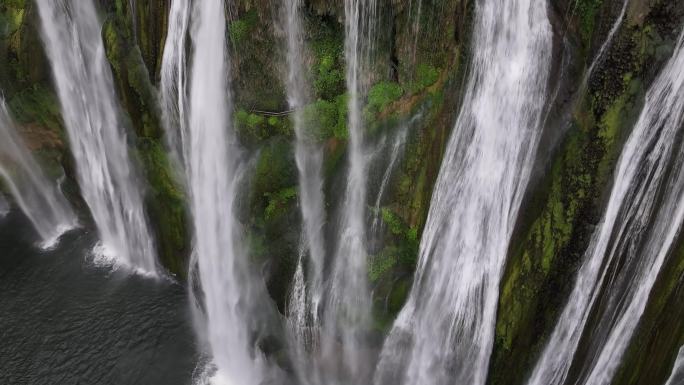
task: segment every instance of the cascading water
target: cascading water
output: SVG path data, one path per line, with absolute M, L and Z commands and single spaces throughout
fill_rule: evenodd
M 552 385 L 565 383 L 583 334 L 590 332 L 588 356 L 579 363 L 581 372 L 573 384 L 608 384 L 612 379 L 647 303 L 650 291 L 673 243 L 679 234 L 684 217 L 684 149 L 675 147 L 678 133 L 684 121 L 684 32 L 679 38 L 674 54 L 647 94 L 644 108 L 620 158 L 611 195 L 601 226 L 593 237 L 569 300 L 541 357 L 529 381 L 530 385 Z M 591 313 L 596 313 L 597 319 L 590 331 L 586 330 Z
M 412 12 L 415 7 L 415 11 L 414 20 L 412 27 L 413 40 L 411 49 L 412 61 L 412 65 L 415 65 L 416 61 L 416 57 L 418 45 L 418 40 L 421 35 L 420 33 L 420 29 L 422 13 L 422 0 L 416 0 L 416 4 L 414 6 L 414 1 L 410 0 L 409 6 L 408 19 L 409 24 L 412 17 Z
M 189 0 L 173 0 L 170 6 L 168 28 L 162 59 L 160 90 L 163 123 L 166 130 L 166 140 L 175 161 L 183 168 L 187 170 L 186 157 L 187 150 L 183 147 L 187 141 L 187 86 L 186 73 L 187 69 L 186 56 L 186 46 L 190 13 L 190 5 Z
M 665 385 L 678 385 L 684 383 L 684 346 L 679 351 L 678 356 L 673 367 L 671 374 L 667 381 Z
M 368 158 L 364 146 L 364 130 L 361 111 L 362 98 L 365 92 L 367 76 L 373 39 L 376 7 L 375 0 L 345 0 L 345 40 L 346 78 L 348 97 L 348 128 L 349 132 L 347 184 L 343 201 L 338 231 L 340 235 L 337 240 L 327 299 L 324 333 L 322 337 L 323 359 L 336 367 L 337 375 L 348 377 L 346 381 L 362 382 L 369 372 L 368 361 L 361 348 L 364 342 L 364 336 L 370 324 L 370 297 L 367 279 L 366 218 Z
M 172 4 L 167 45 L 163 63 L 162 92 L 166 117 L 178 117 L 165 119 L 167 132 L 180 132 L 175 148 L 183 160 L 191 199 L 190 207 L 194 218 L 194 247 L 191 269 L 197 268 L 196 282 L 192 270 L 193 282 L 201 287 L 200 292 L 195 300 L 203 313 L 201 317 L 197 317 L 199 332 L 208 345 L 212 363 L 200 382 L 215 384 L 259 384 L 264 376 L 259 353 L 253 348 L 249 329 L 250 313 L 247 309 L 251 302 L 250 276 L 245 252 L 240 242 L 240 228 L 236 218 L 235 201 L 241 172 L 238 146 L 230 128 L 232 103 L 228 89 L 225 6 L 222 0 L 206 0 L 194 2 L 189 16 L 187 1 L 174 0 Z M 185 32 L 189 30 L 193 46 L 192 69 L 188 78 L 189 98 L 185 107 Z M 187 22 L 191 19 L 190 29 Z
M 552 34 L 545 0 L 519 0 L 511 1 L 481 0 L 476 3 L 472 70 L 461 110 L 446 152 L 434 191 L 427 222 L 421 241 L 417 270 L 409 299 L 397 319 L 385 343 L 375 378 L 376 384 L 484 384 L 493 343 L 499 282 L 508 246 L 531 170 L 541 132 L 541 118 L 551 63 Z
M 37 0 L 38 9 L 42 23 L 43 42 L 52 67 L 72 152 L 76 165 L 78 180 L 84 200 L 88 204 L 101 238 L 103 254 L 145 273 L 154 274 L 157 269 L 155 248 L 146 219 L 141 189 L 138 185 L 129 156 L 124 129 L 119 118 L 119 109 L 113 87 L 113 81 L 101 37 L 101 27 L 92 0 Z
M 596 65 L 601 62 L 606 51 L 610 47 L 615 36 L 621 25 L 626 13 L 629 2 L 629 0 L 624 0 L 623 5 L 617 18 L 611 28 L 604 42 L 601 46 L 599 50 L 594 59 L 590 65 L 583 79 L 582 84 L 582 88 L 585 86 L 592 73 Z
M 61 234 L 77 225 L 77 219 L 71 207 L 54 182 L 50 182 L 43 173 L 23 141 L 17 132 L 17 128 L 11 117 L 4 100 L 0 97 L 0 142 L 0 173 L 16 202 L 29 219 L 40 236 L 45 247 L 53 245 L 58 239 Z M 0 196 L 0 217 L 7 213 L 8 206 L 4 198 Z
M 300 10 L 302 6 L 302 0 L 287 0 L 284 5 L 285 27 L 287 34 L 287 56 L 288 74 L 286 83 L 288 103 L 293 112 L 293 120 L 296 136 L 295 157 L 298 170 L 299 200 L 303 224 L 302 245 L 292 292 L 288 304 L 288 318 L 293 321 L 291 325 L 298 341 L 308 348 L 312 348 L 314 338 L 320 326 L 319 309 L 323 296 L 323 273 L 325 252 L 323 231 L 324 219 L 324 205 L 322 171 L 323 153 L 321 148 L 310 135 L 310 127 L 305 127 L 302 114 L 302 108 L 306 102 L 308 90 L 305 77 L 304 50 L 304 39 L 301 22 Z M 309 258 L 308 285 L 304 277 L 304 258 L 307 254 Z
M 400 153 L 405 144 L 408 132 L 408 124 L 403 124 L 393 138 L 389 162 L 387 168 L 385 169 L 374 205 L 374 215 L 371 227 L 371 233 L 376 234 L 380 225 L 381 209 L 381 202 L 393 171 L 399 158 Z

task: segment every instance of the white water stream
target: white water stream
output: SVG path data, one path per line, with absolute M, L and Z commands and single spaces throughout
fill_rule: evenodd
M 319 313 L 323 298 L 323 274 L 325 255 L 325 243 L 323 229 L 325 219 L 322 172 L 323 154 L 322 148 L 309 133 L 312 128 L 304 125 L 302 108 L 308 100 L 309 87 L 306 80 L 305 49 L 301 17 L 301 9 L 303 4 L 301 0 L 285 0 L 284 5 L 284 23 L 287 36 L 287 59 L 288 75 L 286 79 L 287 97 L 290 109 L 294 110 L 292 117 L 296 134 L 295 151 L 295 158 L 298 170 L 299 194 L 299 204 L 303 221 L 301 252 L 291 294 L 288 303 L 288 317 L 297 340 L 306 349 L 311 350 L 314 346 L 320 326 Z M 308 274 L 304 274 L 305 260 L 308 267 Z
M 101 25 L 92 0 L 36 0 L 42 24 L 42 36 L 46 52 L 51 64 L 65 124 L 83 198 L 89 207 L 101 239 L 100 251 L 120 263 L 147 274 L 156 274 L 157 268 L 155 246 L 147 223 L 143 201 L 143 193 L 129 156 L 126 132 L 119 116 L 120 110 L 116 97 L 109 63 L 106 58 L 101 35 Z
M 174 161 L 184 170 L 188 168 L 186 156 L 188 150 L 184 147 L 188 141 L 187 136 L 187 126 L 188 122 L 187 111 L 187 70 L 186 47 L 188 36 L 189 21 L 191 8 L 189 0 L 172 0 L 170 5 L 167 35 L 164 47 L 161 70 L 160 97 L 162 108 L 162 116 L 165 129 L 167 144 L 171 150 Z
M 207 346 L 210 362 L 197 380 L 201 383 L 220 385 L 228 384 L 259 385 L 266 374 L 261 354 L 254 346 L 250 326 L 250 307 L 255 299 L 251 287 L 258 278 L 251 276 L 241 234 L 242 228 L 236 217 L 236 198 L 243 166 L 238 145 L 232 129 L 232 100 L 229 90 L 229 71 L 226 32 L 225 3 L 221 0 L 206 0 L 189 3 L 185 0 L 174 0 L 171 5 L 169 29 L 162 66 L 162 96 L 166 130 L 172 150 L 183 166 L 190 195 L 190 206 L 194 221 L 194 247 L 190 268 L 193 308 L 197 312 L 195 319 L 200 337 Z M 191 34 L 192 60 L 185 59 L 187 33 Z
M 684 383 L 684 347 L 680 348 L 678 356 L 674 365 L 670 376 L 667 381 L 665 385 L 680 385 Z
M 481 0 L 476 3 L 472 66 L 463 105 L 447 149 L 434 191 L 426 225 L 421 241 L 418 265 L 409 299 L 399 315 L 385 343 L 375 380 L 377 384 L 419 384 L 423 385 L 464 384 L 479 385 L 484 383 L 493 343 L 499 282 L 509 242 L 529 177 L 541 132 L 541 121 L 551 61 L 552 32 L 547 15 L 547 3 L 542 0 L 521 0 L 509 1 Z
M 45 175 L 22 139 L 2 97 L 0 97 L 0 159 L 0 175 L 13 196 L 14 200 L 31 222 L 41 238 L 43 247 L 49 247 L 55 244 L 61 234 L 77 225 L 77 218 L 71 207 L 54 181 L 50 181 Z M 8 204 L 4 197 L 0 197 L 0 216 L 4 216 L 9 210 Z
M 362 349 L 370 323 L 370 309 L 371 305 L 367 274 L 366 220 L 368 161 L 365 145 L 362 105 L 369 80 L 369 69 L 375 30 L 376 0 L 345 0 L 345 40 L 344 49 L 346 64 L 346 78 L 348 97 L 348 111 L 347 124 L 349 135 L 347 154 L 348 172 L 338 227 L 339 236 L 336 241 L 333 266 L 329 282 L 324 330 L 322 338 L 323 360 L 336 368 L 327 370 L 348 382 L 363 382 L 370 375 L 369 358 Z

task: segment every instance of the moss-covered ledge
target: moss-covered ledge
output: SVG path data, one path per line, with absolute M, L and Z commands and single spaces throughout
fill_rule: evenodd
M 556 322 L 574 282 L 576 272 L 595 226 L 598 222 L 611 185 L 612 172 L 624 142 L 640 112 L 645 92 L 671 51 L 675 21 L 669 22 L 670 30 L 655 28 L 668 23 L 655 19 L 666 5 L 666 1 L 659 1 L 644 9 L 629 14 L 602 62 L 596 68 L 590 79 L 586 92 L 575 107 L 567 134 L 553 157 L 545 176 L 527 200 L 522 220 L 510 247 L 508 261 L 501 284 L 495 343 L 490 370 L 489 384 L 521 384 L 528 375 Z M 585 16 L 581 14 L 569 23 L 581 23 Z M 576 41 L 589 41 L 582 34 Z M 583 60 L 580 55 L 573 60 Z

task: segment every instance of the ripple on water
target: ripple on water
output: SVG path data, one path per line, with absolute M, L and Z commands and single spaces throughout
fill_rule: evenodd
M 86 262 L 86 256 L 95 244 L 92 235 L 77 231 L 67 233 L 53 250 L 41 250 L 36 247 L 22 218 L 11 214 L 0 225 L 0 340 L 1 384 L 120 384 L 162 385 L 189 384 L 198 358 L 188 312 L 187 297 L 183 287 L 166 280 L 155 280 L 127 272 L 103 269 Z

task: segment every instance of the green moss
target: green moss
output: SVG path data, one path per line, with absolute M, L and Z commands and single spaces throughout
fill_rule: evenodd
M 231 16 L 238 18 L 230 23 L 228 30 L 231 53 L 231 70 L 232 74 L 235 105 L 248 110 L 275 111 L 283 111 L 287 105 L 283 80 L 281 76 L 282 66 L 282 61 L 277 58 L 279 51 L 280 36 L 276 32 L 277 24 L 273 23 L 269 13 L 259 11 L 258 6 L 242 3 L 236 3 Z
M 368 97 L 367 108 L 369 112 L 374 113 L 382 112 L 389 104 L 398 100 L 402 96 L 404 91 L 398 83 L 390 82 L 379 82 L 372 86 L 368 93 Z
M 302 119 L 303 125 L 309 137 L 314 138 L 318 140 L 322 140 L 333 136 L 334 127 L 338 125 L 339 118 L 338 109 L 336 103 L 321 99 L 304 107 L 302 114 Z
M 339 67 L 335 58 L 329 55 L 320 57 L 314 82 L 314 89 L 318 95 L 324 98 L 330 99 L 332 98 L 341 91 L 344 83 L 344 73 Z
M 15 0 L 13 1 L 9 0 L 6 4 L 0 5 L 0 38 L 5 38 L 10 36 L 19 30 L 23 22 L 25 13 L 24 2 Z
M 401 309 L 406 301 L 407 298 L 410 291 L 410 280 L 406 279 L 401 279 L 395 283 L 391 290 L 390 295 L 389 293 L 388 310 L 387 308 L 389 314 L 397 314 Z
M 348 94 L 344 94 L 339 96 L 335 100 L 335 104 L 337 108 L 337 115 L 338 117 L 337 124 L 333 126 L 333 136 L 338 139 L 346 139 L 349 137 L 349 133 L 347 125 L 348 99 Z
M 240 117 L 245 117 L 244 122 L 248 127 L 253 129 L 260 125 L 264 123 L 265 119 L 263 116 L 252 113 L 247 114 L 242 109 L 238 114 L 238 119 L 242 118 Z
M 406 234 L 408 240 L 413 242 L 417 242 L 418 240 L 418 229 L 415 227 L 410 227 Z
M 387 208 L 382 208 L 381 213 L 383 221 L 388 227 L 391 233 L 395 235 L 400 235 L 404 233 L 404 225 L 401 220 L 397 215 Z
M 185 278 L 186 270 L 186 255 L 188 248 L 187 242 L 188 234 L 185 206 L 186 197 L 171 171 L 164 147 L 157 141 L 147 138 L 140 138 L 137 148 L 151 189 L 148 195 L 146 204 L 151 221 L 154 225 L 156 236 L 163 265 L 173 273 Z
M 105 24 L 104 22 L 102 36 L 103 34 L 103 41 L 108 61 L 112 66 L 116 72 L 120 71 L 120 64 L 121 60 L 120 45 L 119 33 L 114 22 L 112 20 L 108 20 Z
M 549 173 L 549 184 L 542 199 L 543 207 L 528 228 L 528 232 L 517 241 L 517 246 L 509 260 L 503 280 L 499 301 L 499 312 L 497 321 L 495 357 L 508 357 L 525 352 L 525 357 L 519 357 L 526 365 L 533 356 L 533 352 L 545 327 L 553 323 L 556 311 L 562 302 L 560 294 L 566 290 L 570 281 L 564 275 L 581 255 L 581 251 L 573 251 L 566 248 L 572 244 L 582 249 L 580 237 L 587 225 L 581 225 L 578 231 L 578 222 L 582 217 L 582 213 L 593 201 L 594 195 L 587 194 L 598 184 L 595 177 L 598 160 L 591 158 L 591 146 L 593 142 L 580 130 L 575 127 L 564 143 L 562 152 L 555 159 Z M 555 292 L 555 297 L 547 297 Z
M 331 138 L 335 138 L 344 140 L 348 138 L 347 121 L 347 99 L 346 95 L 340 95 L 331 101 L 320 99 L 304 107 L 302 115 L 302 121 L 303 127 L 308 136 L 316 140 L 323 140 Z
M 258 22 L 258 16 L 255 9 L 253 9 L 245 14 L 243 17 L 230 23 L 229 28 L 229 35 L 232 43 L 236 45 L 240 45 L 246 41 L 249 35 L 256 26 Z
M 436 83 L 439 78 L 440 69 L 424 63 L 417 65 L 416 74 L 414 81 L 410 83 L 409 88 L 412 93 L 416 93 L 421 91 L 430 86 Z
M 623 78 L 625 92 L 618 97 L 613 102 L 607 109 L 601 119 L 599 126 L 598 136 L 604 143 L 607 148 L 612 146 L 615 140 L 620 138 L 619 133 L 624 124 L 628 114 L 625 114 L 625 111 L 631 111 L 632 107 L 631 100 L 641 91 L 641 83 L 639 79 L 634 78 L 631 72 L 626 74 Z
M 325 22 L 319 20 L 316 24 L 309 27 L 314 29 L 313 39 L 310 45 L 315 57 L 315 61 L 312 72 L 313 83 L 313 87 L 317 97 L 326 100 L 332 100 L 337 96 L 343 93 L 345 88 L 345 81 L 343 55 L 343 34 L 337 25 Z
M 578 15 L 580 28 L 580 35 L 587 46 L 592 36 L 594 30 L 597 14 L 604 0 L 578 0 L 575 4 L 575 11 Z
M 395 254 L 397 259 L 402 265 L 412 268 L 416 260 L 418 249 L 417 229 L 408 225 L 397 213 L 386 207 L 382 207 L 381 212 L 382 222 L 386 225 L 389 232 L 393 238 L 383 253 Z
M 396 265 L 397 261 L 397 256 L 391 252 L 386 252 L 370 258 L 369 263 L 368 273 L 369 279 L 371 283 L 376 283 L 381 277 L 392 269 Z M 397 250 L 391 250 L 395 252 Z
M 143 110 L 154 112 L 157 107 L 157 103 L 156 90 L 150 80 L 148 71 L 142 58 L 142 55 L 139 48 L 136 46 L 129 50 L 126 59 L 126 63 L 128 82 L 130 86 L 136 93 L 139 97 L 142 103 L 139 107 Z
M 288 187 L 273 193 L 268 192 L 264 195 L 268 199 L 268 203 L 264 212 L 266 220 L 271 220 L 278 216 L 283 214 L 287 207 L 297 196 L 297 187 Z
M 33 87 L 25 89 L 16 94 L 8 101 L 9 107 L 12 111 L 14 117 L 19 124 L 38 124 L 55 132 L 61 132 L 61 112 L 59 104 L 56 97 L 51 90 L 41 85 L 34 85 Z
M 492 385 L 517 383 L 521 377 L 510 373 L 525 373 L 548 336 L 571 288 L 577 267 L 584 253 L 595 224 L 599 219 L 601 209 L 625 135 L 633 125 L 639 111 L 635 102 L 642 99 L 641 66 L 649 61 L 632 55 L 640 46 L 630 44 L 630 40 L 620 37 L 607 57 L 606 65 L 597 69 L 594 82 L 590 83 L 588 97 L 577 105 L 573 124 L 553 162 L 544 183 L 541 184 L 523 215 L 525 231 L 514 239 L 501 287 L 494 353 L 492 361 Z M 623 63 L 624 58 L 637 58 L 634 62 Z
M 296 191 L 291 190 L 292 186 L 296 185 L 296 167 L 294 163 L 294 158 L 291 145 L 288 141 L 280 140 L 275 140 L 267 145 L 262 149 L 257 163 L 253 181 L 253 192 L 252 205 L 256 212 L 262 212 L 266 213 L 267 207 L 271 206 L 271 212 L 275 213 L 280 203 L 286 202 L 296 195 Z
M 278 135 L 289 136 L 293 135 L 290 120 L 286 117 L 267 116 L 250 112 L 243 109 L 238 109 L 234 115 L 234 120 L 236 129 L 240 137 L 247 142 L 254 143 L 262 142 L 267 139 Z
M 620 125 L 622 119 L 621 115 L 625 106 L 625 97 L 621 97 L 610 107 L 602 118 L 600 126 L 599 137 L 605 141 L 611 142 L 615 137 Z

